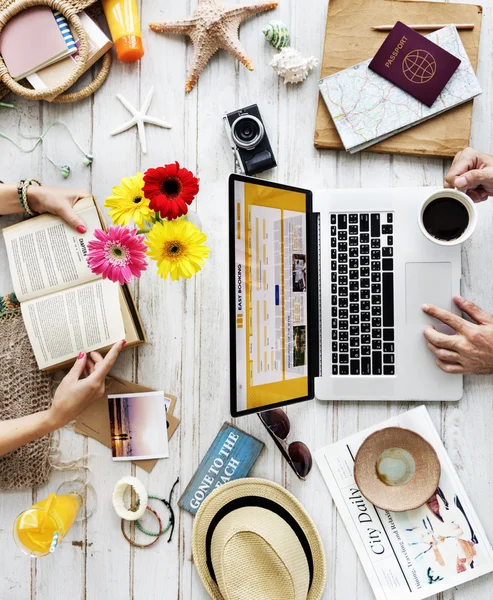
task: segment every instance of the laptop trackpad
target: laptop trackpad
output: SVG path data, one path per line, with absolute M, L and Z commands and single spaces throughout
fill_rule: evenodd
M 444 333 L 453 333 L 452 329 L 425 314 L 421 308 L 423 304 L 432 304 L 458 314 L 460 314 L 452 299 L 452 265 L 448 261 L 438 263 L 406 263 L 406 325 L 419 325 L 425 327 L 431 324 Z

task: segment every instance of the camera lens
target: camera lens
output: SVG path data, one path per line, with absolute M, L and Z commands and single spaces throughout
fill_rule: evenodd
M 258 118 L 250 115 L 243 115 L 234 122 L 231 127 L 233 139 L 238 146 L 243 149 L 250 150 L 256 147 L 262 140 L 264 138 L 265 132 L 263 124 Z

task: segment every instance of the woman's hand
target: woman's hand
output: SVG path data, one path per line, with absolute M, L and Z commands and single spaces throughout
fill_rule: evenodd
M 91 352 L 89 356 L 82 352 L 74 365 L 58 386 L 50 409 L 47 416 L 53 429 L 57 429 L 64 426 L 75 418 L 96 400 L 104 394 L 106 376 L 109 372 L 125 343 L 124 339 L 113 346 L 104 359 L 98 352 Z M 84 372 L 86 377 L 80 378 Z
M 438 332 L 432 325 L 426 328 L 424 334 L 428 342 L 428 347 L 437 359 L 436 363 L 439 368 L 448 373 L 460 373 L 489 374 L 493 373 L 493 315 L 487 313 L 471 302 L 457 296 L 454 300 L 459 308 L 477 322 L 475 324 L 439 307 L 424 304 L 423 310 L 429 315 L 438 319 L 456 331 L 456 335 L 448 335 Z
M 474 202 L 480 202 L 486 200 L 489 196 L 493 195 L 493 157 L 484 153 L 475 150 L 471 148 L 467 148 L 456 155 L 450 169 L 445 177 L 445 188 L 456 188 L 467 193 Z
M 86 227 L 73 208 L 77 201 L 91 195 L 85 190 L 80 189 L 60 188 L 33 185 L 28 186 L 27 194 L 29 206 L 34 212 L 43 213 L 49 213 L 59 216 L 72 227 L 82 234 L 86 232 Z

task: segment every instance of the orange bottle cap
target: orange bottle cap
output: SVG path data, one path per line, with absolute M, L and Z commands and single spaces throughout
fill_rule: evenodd
M 118 59 L 123 62 L 135 62 L 144 56 L 144 50 L 141 37 L 134 35 L 127 35 L 119 38 L 114 42 Z

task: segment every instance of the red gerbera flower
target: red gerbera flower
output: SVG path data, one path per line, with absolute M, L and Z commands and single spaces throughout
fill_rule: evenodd
M 168 164 L 163 167 L 151 168 L 146 171 L 143 178 L 145 183 L 143 189 L 144 196 L 150 200 L 150 207 L 154 212 L 159 212 L 162 218 L 174 219 L 188 213 L 188 207 L 196 196 L 199 190 L 199 179 L 194 176 L 189 170 L 180 167 L 179 162 L 173 164 Z

